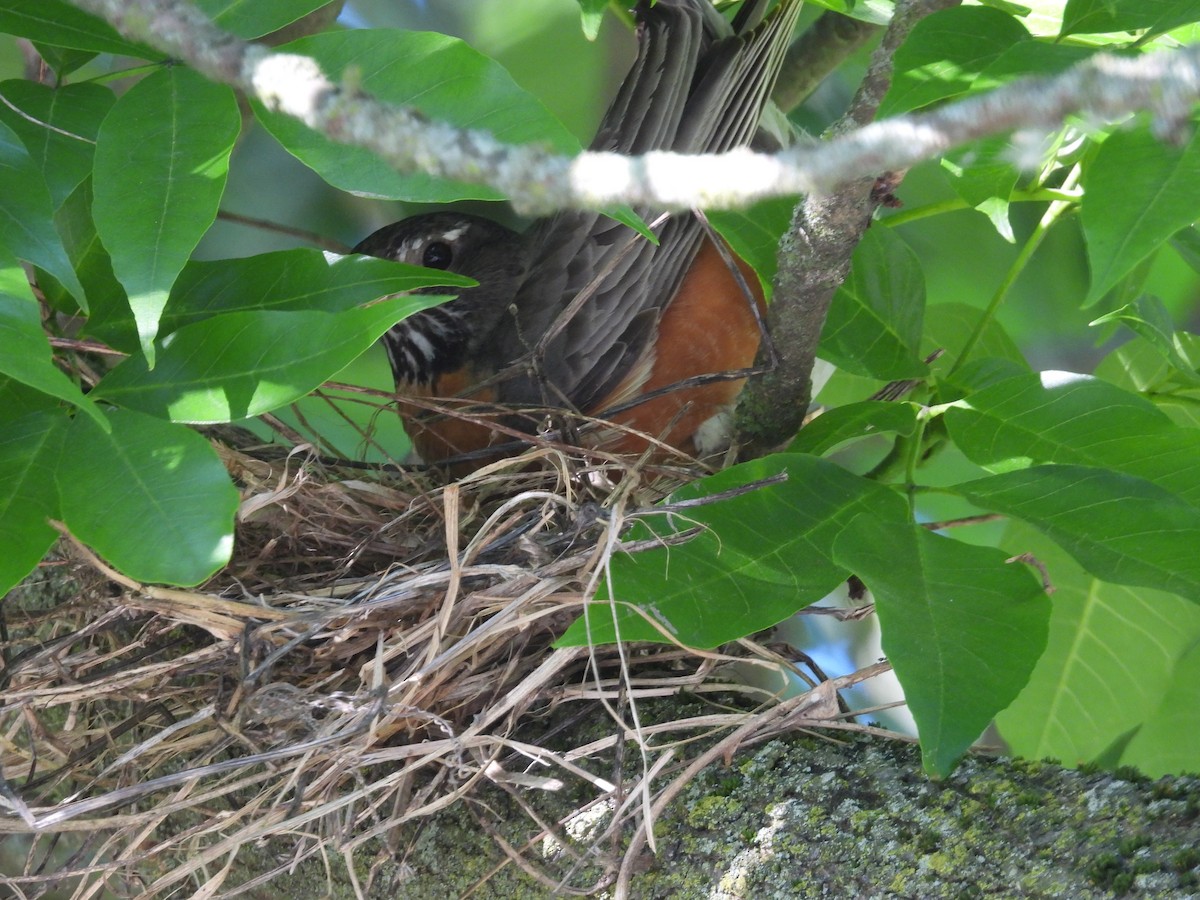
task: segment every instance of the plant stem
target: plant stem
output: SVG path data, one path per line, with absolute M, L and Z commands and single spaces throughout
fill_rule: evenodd
M 952 198 L 916 207 L 893 214 L 879 220 L 879 224 L 889 227 L 895 227 L 937 215 L 971 208 L 963 198 Z M 1063 189 L 1039 188 L 1035 189 L 1013 191 L 1008 202 L 1077 202 L 1080 198 L 1081 194 Z
M 1013 285 L 1056 221 L 1068 210 L 1073 208 L 1078 201 L 1073 192 L 1080 176 L 1081 168 L 1077 163 L 1065 180 L 1061 190 L 1074 199 L 1056 200 L 1050 203 L 1046 211 L 1014 261 L 991 299 L 982 316 L 949 370 L 947 377 L 957 372 L 968 358 L 981 337 L 987 325 L 995 316 L 1000 306 L 1007 297 Z

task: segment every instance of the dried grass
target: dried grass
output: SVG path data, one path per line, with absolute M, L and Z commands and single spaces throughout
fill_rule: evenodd
M 232 896 L 262 881 L 236 886 L 229 877 L 238 848 L 268 836 L 290 835 L 296 852 L 281 868 L 315 854 L 350 854 L 489 785 L 501 785 L 528 811 L 532 833 L 573 843 L 557 824 L 542 822 L 522 797 L 571 783 L 613 813 L 607 834 L 625 829 L 628 851 L 611 863 L 610 880 L 653 838 L 653 816 L 697 768 L 748 744 L 797 727 L 840 722 L 836 689 L 872 672 L 833 682 L 784 701 L 721 677 L 731 661 L 790 671 L 790 662 L 750 640 L 716 653 L 668 646 L 554 650 L 552 643 L 593 594 L 627 522 L 681 479 L 667 470 L 647 485 L 647 471 L 632 464 L 594 463 L 554 447 L 535 448 L 446 487 L 423 475 L 370 473 L 329 467 L 302 453 L 275 459 L 216 444 L 242 490 L 237 559 L 215 579 L 194 592 L 134 584 L 65 539 L 66 566 L 80 582 L 72 602 L 52 607 L 11 598 L 7 606 L 0 722 L 2 834 L 34 835 L 22 875 L 7 879 L 17 896 L 34 896 L 66 883 L 80 899 L 104 894 Z M 564 751 L 541 746 L 538 727 L 547 713 L 574 704 L 613 716 L 610 737 Z M 717 692 L 745 701 L 678 721 L 640 721 L 630 713 L 650 697 Z M 632 783 L 615 786 L 592 763 L 633 740 L 643 769 Z M 707 733 L 709 749 L 689 765 L 675 761 L 671 740 Z M 553 886 L 532 855 L 508 847 L 513 862 Z M 47 863 L 57 843 L 71 833 L 77 838 L 70 859 Z

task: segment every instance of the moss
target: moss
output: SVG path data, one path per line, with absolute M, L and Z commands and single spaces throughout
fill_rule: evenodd
M 917 835 L 914 844 L 917 850 L 922 853 L 932 853 L 938 849 L 941 843 L 941 836 L 937 833 L 930 830 L 926 830 Z
M 1158 874 L 1161 870 L 1160 862 L 1146 858 L 1139 858 L 1132 861 L 1130 865 L 1130 869 L 1134 875 Z
M 1094 859 L 1088 869 L 1088 876 L 1095 885 L 1102 888 L 1112 888 L 1114 880 L 1122 873 L 1123 866 L 1119 857 L 1113 853 L 1104 853 Z
M 1114 777 L 1124 781 L 1140 784 L 1145 784 L 1150 783 L 1151 779 L 1135 767 L 1126 765 L 1124 766 L 1118 766 L 1113 773 Z
M 1131 856 L 1150 843 L 1150 838 L 1145 835 L 1135 835 L 1122 839 L 1118 844 L 1118 853 L 1123 856 Z
M 1172 868 L 1177 872 L 1186 872 L 1200 867 L 1200 848 L 1192 847 L 1183 850 L 1176 854 L 1171 861 Z
M 1117 896 L 1122 896 L 1128 893 L 1134 887 L 1134 876 L 1130 873 L 1122 872 L 1113 878 L 1109 889 Z
M 955 898 L 1023 896 L 1096 900 L 1126 892 L 1178 900 L 1194 892 L 1200 856 L 1200 828 L 1185 818 L 1200 789 L 1195 779 L 1141 786 L 1100 771 L 1089 776 L 1044 764 L 970 759 L 944 781 L 932 784 L 921 775 L 919 754 L 906 747 L 860 739 L 837 745 L 804 739 L 775 740 L 740 758 L 733 769 L 715 764 L 687 786 L 656 823 L 657 855 L 641 858 L 632 894 L 640 900 L 713 896 L 812 898 L 833 896 Z M 458 896 L 485 878 L 476 898 L 550 897 L 549 883 L 536 883 L 504 860 L 476 818 L 460 806 L 391 838 L 390 848 L 365 847 L 356 858 L 364 887 L 373 864 L 378 870 L 367 895 L 435 900 Z M 552 880 L 563 879 L 569 889 L 602 884 L 611 841 L 607 838 L 574 846 L 583 858 L 564 852 L 547 859 L 539 842 L 525 853 Z M 520 807 L 499 790 L 478 795 L 472 809 L 514 847 L 526 846 L 537 831 Z M 270 895 L 324 896 L 324 867 L 314 859 L 289 878 L 272 882 Z M 594 795 L 589 787 L 574 798 L 531 792 L 523 795 L 545 821 L 555 821 Z M 266 856 L 287 859 L 288 847 Z M 353 893 L 334 891 L 335 900 Z
M 688 827 L 699 830 L 709 830 L 719 826 L 724 819 L 737 809 L 736 804 L 730 802 L 729 795 L 717 793 L 700 799 L 688 810 L 684 820 Z
M 876 820 L 870 810 L 856 810 L 850 817 L 850 823 L 855 833 L 869 833 Z
M 1016 802 L 1020 805 L 1032 808 L 1039 806 L 1043 799 L 1041 795 L 1035 792 L 1022 790 L 1016 798 Z
M 735 792 L 741 783 L 741 778 L 734 776 L 726 776 L 714 787 L 714 792 L 722 796 L 728 796 Z

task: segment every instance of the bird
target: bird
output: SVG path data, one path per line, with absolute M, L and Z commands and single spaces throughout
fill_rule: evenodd
M 763 291 L 754 270 L 731 253 L 696 214 L 656 216 L 654 209 L 634 210 L 653 227 L 658 243 L 600 212 L 566 211 L 537 220 L 522 234 L 484 217 L 448 210 L 412 216 L 379 229 L 361 241 L 353 251 L 468 276 L 479 282 L 448 302 L 410 315 L 383 335 L 408 433 L 421 460 L 468 471 L 512 447 L 512 434 L 536 434 L 547 429 L 547 411 L 583 416 L 594 425 L 578 429 L 579 444 L 608 452 L 669 454 L 672 449 L 691 458 L 714 458 L 729 448 L 732 406 L 763 340 Z M 602 120 L 590 149 L 634 155 L 662 149 L 682 153 L 716 153 L 748 145 L 756 136 L 802 3 L 784 0 L 767 16 L 768 0 L 747 0 L 730 23 L 706 0 L 641 0 L 635 9 L 638 46 L 636 58 Z M 452 414 L 431 408 L 458 397 Z

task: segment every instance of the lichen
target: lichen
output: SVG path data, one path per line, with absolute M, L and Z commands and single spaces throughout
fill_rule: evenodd
M 955 898 L 1008 896 L 1085 899 L 1134 893 L 1168 899 L 1194 896 L 1200 877 L 1200 780 L 1182 777 L 1147 784 L 1098 771 L 1087 774 L 1047 764 L 970 758 L 943 782 L 930 782 L 921 773 L 919 755 L 909 747 L 866 738 L 841 744 L 797 738 L 772 741 L 726 766 L 712 765 L 682 791 L 655 826 L 658 855 L 641 860 L 633 882 L 635 898 L 749 898 L 888 897 Z M 447 810 L 416 832 L 392 836 L 391 847 L 407 869 L 386 861 L 377 868 L 370 895 L 436 900 L 460 895 L 484 878 L 476 897 L 549 897 L 551 883 L 538 883 L 504 860 L 495 843 L 467 809 Z M 548 874 L 576 888 L 603 884 L 611 843 L 594 839 L 546 859 L 536 842 L 525 854 Z M 537 831 L 517 803 L 499 790 L 473 811 L 515 848 L 526 847 Z M 325 877 L 320 865 L 304 866 L 301 873 L 271 883 L 273 894 L 324 895 Z M 538 808 L 543 821 L 556 821 L 589 799 L 582 791 L 574 797 L 529 793 L 522 798 Z M 364 885 L 371 865 L 388 854 L 376 847 L 357 855 Z

